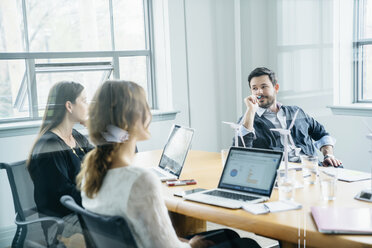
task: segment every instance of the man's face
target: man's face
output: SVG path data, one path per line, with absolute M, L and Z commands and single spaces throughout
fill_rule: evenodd
M 267 75 L 263 75 L 258 77 L 253 77 L 250 82 L 251 90 L 252 94 L 256 96 L 257 97 L 261 97 L 258 101 L 258 106 L 264 108 L 268 108 L 275 102 L 277 93 L 279 88 L 279 85 L 277 84 L 274 86 Z

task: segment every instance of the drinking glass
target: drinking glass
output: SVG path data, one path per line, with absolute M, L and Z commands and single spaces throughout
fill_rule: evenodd
M 229 149 L 222 149 L 221 151 L 221 155 L 222 167 L 224 167 L 228 153 L 229 153 Z
M 302 155 L 301 158 L 302 168 L 304 180 L 305 183 L 310 184 L 315 184 L 317 179 L 318 173 L 318 157 L 316 156 L 310 156 Z
M 323 168 L 319 173 L 320 184 L 323 198 L 325 200 L 334 200 L 336 197 L 337 180 L 338 176 L 338 172 L 337 168 L 331 167 L 327 167 L 329 168 Z
M 285 170 L 277 170 L 277 180 L 279 196 L 279 201 L 290 201 L 294 199 L 294 183 L 295 171 L 288 170 L 288 174 L 286 177 L 285 173 Z

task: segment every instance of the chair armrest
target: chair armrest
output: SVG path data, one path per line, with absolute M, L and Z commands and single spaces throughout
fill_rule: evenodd
M 56 217 L 43 217 L 36 219 L 27 221 L 23 221 L 19 220 L 19 216 L 17 212 L 15 220 L 15 224 L 19 226 L 23 226 L 36 223 L 43 222 L 55 222 L 57 225 L 57 231 L 54 238 L 54 242 L 56 241 L 58 236 L 62 234 L 64 227 L 64 220 L 60 218 Z
M 49 221 L 57 223 L 58 226 L 64 227 L 64 220 L 60 218 L 56 217 L 42 217 L 37 219 L 26 221 L 20 221 L 18 217 L 18 212 L 15 220 L 15 224 L 18 225 L 22 226 L 23 225 L 27 225 L 36 223 L 41 222 L 45 222 Z

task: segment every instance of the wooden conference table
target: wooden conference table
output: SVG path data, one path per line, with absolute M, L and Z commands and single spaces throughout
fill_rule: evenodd
M 217 187 L 222 170 L 221 157 L 219 153 L 206 152 L 202 151 L 190 151 L 188 155 L 181 175 L 181 179 L 189 179 L 193 178 L 197 181 L 196 185 L 168 187 L 163 183 L 163 195 L 175 228 L 179 236 L 200 232 L 205 230 L 207 221 L 255 233 L 264 236 L 279 240 L 284 247 L 298 247 L 299 242 L 303 248 L 304 244 L 308 247 L 372 247 L 372 235 L 327 235 L 318 232 L 310 211 L 310 206 L 331 206 L 354 207 L 372 207 L 370 203 L 355 200 L 354 197 L 359 191 L 370 187 L 370 180 L 350 183 L 338 181 L 337 186 L 336 200 L 332 201 L 324 201 L 321 197 L 321 192 L 319 184 L 311 185 L 305 185 L 304 188 L 296 189 L 295 196 L 295 200 L 303 205 L 303 209 L 260 215 L 254 215 L 243 210 L 233 210 L 184 200 L 181 198 L 173 196 L 174 192 L 196 188 L 204 188 L 209 189 Z M 141 152 L 137 154 L 134 164 L 148 167 L 157 166 L 162 152 L 160 151 Z M 275 188 L 269 201 L 274 201 L 278 200 L 278 192 Z M 300 178 L 300 172 L 298 172 L 298 178 Z

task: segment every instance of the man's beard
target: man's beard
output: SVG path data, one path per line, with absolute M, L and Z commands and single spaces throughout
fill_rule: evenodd
M 275 100 L 275 97 L 273 96 L 262 96 L 262 98 L 266 98 L 268 100 L 265 102 L 261 102 L 263 103 L 258 102 L 259 107 L 264 108 L 266 108 L 264 109 L 271 107 Z

